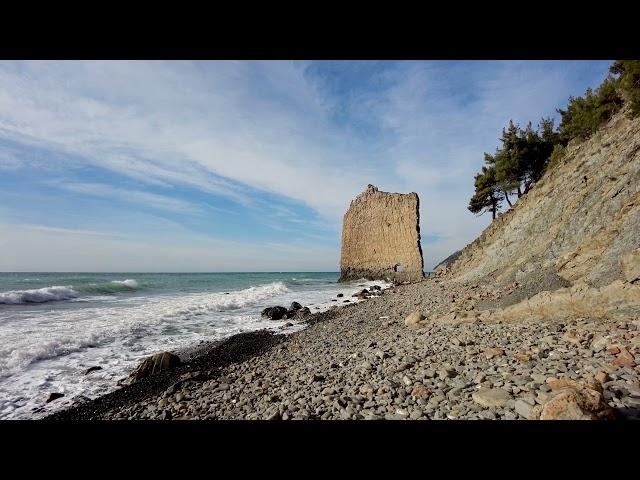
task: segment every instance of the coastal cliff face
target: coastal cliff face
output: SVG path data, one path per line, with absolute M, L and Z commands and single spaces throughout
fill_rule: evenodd
M 458 281 L 471 282 L 483 281 L 502 286 L 516 281 L 521 285 L 529 286 L 530 293 L 567 287 L 581 282 L 592 288 L 602 288 L 617 280 L 625 280 L 621 258 L 640 247 L 640 118 L 630 120 L 623 110 L 585 142 L 569 144 L 566 155 L 557 166 L 546 173 L 530 192 L 518 200 L 512 209 L 496 219 L 447 269 L 447 277 Z
M 383 279 L 391 281 L 418 281 L 424 278 L 422 253 L 420 243 L 419 218 L 419 199 L 416 193 L 405 194 L 381 192 L 374 185 L 369 185 L 365 191 L 354 199 L 344 217 L 342 236 L 341 262 L 341 273 L 340 282 L 362 278 L 375 279 Z

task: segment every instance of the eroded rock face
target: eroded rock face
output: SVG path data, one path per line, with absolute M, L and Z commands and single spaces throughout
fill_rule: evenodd
M 344 216 L 342 238 L 341 263 L 341 274 L 340 281 L 354 280 L 359 278 L 382 279 L 389 281 L 419 281 L 424 278 L 422 253 L 420 243 L 419 218 L 419 199 L 416 193 L 403 194 L 382 192 L 370 184 L 366 190 L 352 201 L 349 209 Z
M 632 283 L 636 283 L 640 282 L 640 247 L 622 257 L 621 260 L 621 267 L 624 277 L 627 281 Z
M 587 140 L 569 145 L 566 155 L 558 166 L 548 171 L 532 190 L 518 200 L 514 207 L 498 218 L 452 263 L 448 277 L 465 282 L 486 281 L 489 276 L 499 286 L 516 280 L 526 284 L 527 278 L 541 271 L 548 271 L 573 284 L 581 281 L 592 287 L 601 288 L 617 280 L 637 281 L 640 222 L 640 119 L 629 119 L 623 110 Z M 541 284 L 539 291 L 553 289 Z
M 623 319 L 640 317 L 640 285 L 619 280 L 601 288 L 592 288 L 582 282 L 570 288 L 562 288 L 552 292 L 544 291 L 531 298 L 505 308 L 499 309 L 479 311 L 453 311 L 445 315 L 434 315 L 430 320 L 442 322 L 457 320 L 473 321 L 478 320 L 489 322 L 505 321 L 509 322 L 529 318 L 544 320 L 586 317 L 590 316 L 603 317 L 613 316 Z

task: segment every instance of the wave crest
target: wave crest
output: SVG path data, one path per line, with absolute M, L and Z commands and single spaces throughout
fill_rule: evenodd
M 123 292 L 129 292 L 138 289 L 139 285 L 137 281 L 133 279 L 127 279 L 125 280 L 116 280 L 104 283 L 85 285 L 77 288 L 79 291 L 85 294 L 97 294 L 114 295 Z
M 115 280 L 110 283 L 114 284 L 123 285 L 131 289 L 135 289 L 138 288 L 138 283 L 136 280 L 132 279 L 127 279 L 122 281 L 116 280 Z
M 38 361 L 66 355 L 90 347 L 96 347 L 108 342 L 120 339 L 134 339 L 157 334 L 164 325 L 175 325 L 178 321 L 198 322 L 197 317 L 212 313 L 239 309 L 256 304 L 268 298 L 289 291 L 288 287 L 282 282 L 272 283 L 229 292 L 197 293 L 179 296 L 150 298 L 143 304 L 125 308 L 118 307 L 94 308 L 71 311 L 62 310 L 48 316 L 51 329 L 36 339 L 18 335 L 16 342 L 0 342 L 0 378 L 11 375 L 24 369 L 30 364 Z
M 52 286 L 38 289 L 18 290 L 4 292 L 0 292 L 0 304 L 13 304 L 42 303 L 52 301 L 67 300 L 76 298 L 80 295 L 76 291 L 69 287 L 63 286 Z

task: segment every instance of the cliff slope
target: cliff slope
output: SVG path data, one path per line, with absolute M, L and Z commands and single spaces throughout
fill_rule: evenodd
M 473 242 L 464 249 L 461 254 L 446 270 L 445 277 L 457 281 L 486 283 L 501 287 L 517 281 L 527 294 L 517 300 L 541 291 L 550 291 L 578 284 L 593 288 L 602 288 L 617 280 L 634 280 L 624 277 L 622 257 L 629 255 L 626 268 L 632 268 L 638 257 L 637 252 L 640 245 L 640 118 L 628 119 L 625 108 L 586 141 L 569 145 L 565 156 L 557 166 L 549 170 L 538 183 L 507 212 L 498 218 Z

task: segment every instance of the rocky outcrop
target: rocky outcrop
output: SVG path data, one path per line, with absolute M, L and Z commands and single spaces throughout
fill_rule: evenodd
M 562 288 L 552 292 L 544 291 L 528 299 L 504 308 L 482 310 L 452 311 L 445 315 L 436 314 L 428 321 L 421 321 L 414 326 L 418 327 L 427 325 L 432 321 L 446 322 L 451 321 L 461 321 L 506 322 L 527 319 L 547 320 L 556 319 L 569 319 L 585 317 L 593 317 L 600 318 L 609 317 L 630 320 L 640 317 L 640 286 L 626 281 L 618 280 L 609 285 L 599 288 L 589 287 L 583 281 L 569 288 Z
M 305 318 L 312 313 L 308 307 L 303 307 L 300 303 L 293 301 L 288 311 L 285 307 L 279 306 L 269 307 L 264 309 L 261 313 L 261 316 L 273 320 L 278 320 L 295 319 L 299 320 Z
M 405 194 L 381 192 L 374 185 L 369 185 L 365 191 L 354 199 L 344 217 L 342 234 L 341 265 L 341 281 L 354 280 L 359 278 L 380 279 L 399 282 L 406 281 L 418 281 L 424 279 L 419 223 L 419 199 L 416 193 Z
M 623 110 L 585 142 L 569 144 L 565 156 L 560 163 L 545 174 L 541 180 L 508 211 L 493 222 L 450 266 L 447 278 L 468 282 L 489 281 L 499 286 L 517 281 L 524 285 L 531 284 L 532 293 L 582 282 L 591 287 L 600 288 L 625 278 L 620 263 L 621 258 L 640 247 L 640 131 L 640 118 L 629 119 Z M 550 280 L 544 283 L 534 279 L 538 275 Z

